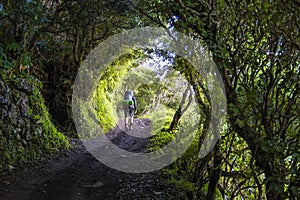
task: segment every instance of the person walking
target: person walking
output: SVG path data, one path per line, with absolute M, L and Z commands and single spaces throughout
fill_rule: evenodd
M 134 115 L 137 110 L 137 105 L 136 100 L 134 96 L 133 91 L 129 90 L 127 90 L 124 95 L 124 109 L 125 119 L 124 117 L 125 127 L 126 131 L 131 130 L 133 130 L 133 121 Z

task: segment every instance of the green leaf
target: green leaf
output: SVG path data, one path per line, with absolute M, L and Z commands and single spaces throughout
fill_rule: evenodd
M 229 110 L 232 112 L 233 116 L 237 116 L 239 112 L 238 108 L 232 103 L 230 103 L 229 106 Z
M 243 128 L 244 126 L 244 121 L 243 121 L 239 119 L 237 119 L 236 124 L 237 124 L 239 128 Z
M 10 51 L 16 52 L 20 50 L 20 45 L 18 43 L 12 42 L 14 43 L 10 43 L 7 45 L 7 49 Z

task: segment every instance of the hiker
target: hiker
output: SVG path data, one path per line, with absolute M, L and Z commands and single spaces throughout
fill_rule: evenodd
M 135 113 L 137 109 L 136 104 L 136 100 L 133 94 L 133 91 L 129 90 L 128 89 L 125 93 L 124 98 L 124 107 L 125 119 L 124 117 L 125 122 L 125 126 L 126 130 L 132 130 L 133 128 L 133 119 L 134 113 Z

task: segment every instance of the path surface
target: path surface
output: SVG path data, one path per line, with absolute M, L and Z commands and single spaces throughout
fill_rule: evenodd
M 27 165 L 19 170 L 12 170 L 1 176 L 0 183 L 0 200 L 93 200 L 136 199 L 166 199 L 164 196 L 169 193 L 165 191 L 167 188 L 163 181 L 169 178 L 160 171 L 144 174 L 134 174 L 124 173 L 110 168 L 104 165 L 92 156 L 85 148 L 79 140 L 74 139 L 70 141 L 75 147 L 71 150 L 49 158 L 44 158 L 36 165 L 31 166 Z M 144 152 L 146 149 L 147 138 L 137 138 L 126 134 L 118 127 L 109 133 L 108 137 L 117 145 L 121 148 L 134 152 Z M 135 119 L 135 128 L 146 129 L 151 125 L 150 121 L 146 119 Z

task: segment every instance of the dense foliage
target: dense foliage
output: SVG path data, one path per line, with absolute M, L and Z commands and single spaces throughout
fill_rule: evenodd
M 0 151 L 1 157 L 0 166 L 0 170 L 6 169 L 14 165 L 34 160 L 42 156 L 47 153 L 53 153 L 64 148 L 69 148 L 69 143 L 66 137 L 56 129 L 52 122 L 52 118 L 49 113 L 45 101 L 40 92 L 43 84 L 35 78 L 40 77 L 42 67 L 41 62 L 35 54 L 35 49 L 42 43 L 38 42 L 40 32 L 47 24 L 47 14 L 40 3 L 27 3 L 20 1 L 8 1 L 4 4 L 1 4 L 0 18 L 1 20 L 0 25 L 1 29 L 0 34 L 0 58 L 1 108 Z
M 246 198 L 260 199 L 266 195 L 268 199 L 292 198 L 299 195 L 298 181 L 299 167 L 299 71 L 299 3 L 295 1 L 182 1 L 168 1 L 163 4 L 158 1 L 145 2 L 141 1 L 140 10 L 149 16 L 156 23 L 165 27 L 169 24 L 178 30 L 203 40 L 208 49 L 212 52 L 214 60 L 220 71 L 225 85 L 229 114 L 228 120 L 229 124 L 228 133 L 224 135 L 220 145 L 216 146 L 214 153 L 211 157 L 211 161 L 207 160 L 205 165 L 213 164 L 214 168 L 210 173 L 203 174 L 209 179 L 209 189 L 202 195 L 208 199 L 213 199 L 217 188 L 226 196 L 233 198 L 237 195 Z M 237 187 L 233 187 L 233 182 L 238 180 Z M 249 171 L 242 166 L 251 166 Z M 197 170 L 205 172 L 206 168 Z M 251 189 L 250 193 L 243 190 Z M 203 165 L 204 160 L 198 162 Z
M 136 65 L 135 60 L 141 55 L 138 53 L 135 54 L 126 54 L 122 56 L 115 61 L 102 73 L 97 86 L 93 95 L 93 102 L 95 106 L 95 112 L 98 120 L 104 132 L 105 133 L 116 126 L 118 122 L 118 118 L 121 117 L 122 108 L 122 101 L 125 90 L 122 90 L 122 86 L 124 83 L 128 83 L 128 81 L 123 82 L 128 71 Z
M 132 28 L 150 25 L 179 31 L 201 41 L 204 50 L 210 51 L 224 82 L 228 107 L 227 122 L 220 139 L 212 152 L 203 158 L 199 158 L 198 153 L 206 131 L 211 109 L 206 86 L 201 76 L 183 59 L 176 55 L 170 58 L 168 52 L 156 51 L 135 51 L 116 60 L 102 73 L 93 95 L 94 103 L 91 108 L 105 132 L 117 123 L 119 101 L 126 89 L 134 90 L 138 103 L 138 116 L 152 118 L 154 135 L 148 149 L 158 149 L 172 139 L 184 123 L 183 111 L 188 105 L 189 98 L 192 90 L 201 113 L 200 124 L 197 139 L 183 157 L 167 168 L 174 176 L 172 183 L 189 191 L 188 195 L 198 199 L 299 199 L 300 155 L 299 146 L 300 134 L 300 87 L 299 83 L 300 65 L 299 57 L 300 41 L 299 33 L 300 15 L 300 3 L 296 0 L 267 1 L 257 0 L 150 0 L 111 0 L 107 1 L 97 0 L 76 1 L 54 0 L 39 1 L 11 0 L 3 2 L 3 8 L 0 12 L 0 81 L 6 83 L 21 77 L 33 82 L 37 77 L 43 84 L 41 90 L 54 122 L 62 131 L 72 130 L 71 98 L 74 80 L 79 67 L 86 55 L 102 41 L 113 34 Z M 43 126 L 50 125 L 39 142 L 45 144 L 40 151 L 27 149 L 28 153 L 38 154 L 67 145 L 63 136 L 57 132 L 51 122 L 42 97 L 36 87 L 28 111 Z M 18 134 L 12 133 L 4 139 L 0 130 L 0 150 L 10 148 L 10 155 L 4 156 L 6 165 L 19 158 L 16 154 L 26 151 L 19 147 Z M 145 67 L 141 64 L 158 59 L 169 60 L 167 65 L 150 68 Z M 192 88 L 182 83 L 179 79 L 185 79 Z M 87 109 L 83 117 L 88 120 L 89 114 Z M 196 115 L 187 111 L 190 116 Z

